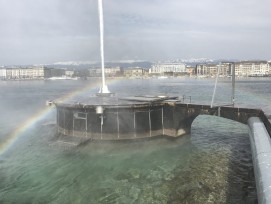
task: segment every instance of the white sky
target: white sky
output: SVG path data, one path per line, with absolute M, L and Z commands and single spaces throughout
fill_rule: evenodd
M 198 58 L 205 57 L 213 59 L 271 59 L 271 0 L 265 0 L 143 0 L 104 0 L 105 40 L 105 61 L 116 60 L 160 60 Z M 61 61 L 99 61 L 99 31 L 98 6 L 97 0 L 0 0 L 0 65 L 23 64 L 43 64 Z

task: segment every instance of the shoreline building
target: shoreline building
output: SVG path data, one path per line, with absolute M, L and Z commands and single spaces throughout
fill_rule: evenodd
M 271 64 L 266 61 L 242 61 L 238 62 L 232 63 L 226 62 L 221 64 L 221 67 L 219 72 L 219 76 L 227 77 L 232 75 L 232 67 L 234 63 L 235 67 L 235 75 L 238 77 L 258 77 L 271 76 Z M 217 71 L 219 67 L 219 64 L 199 64 L 197 65 L 196 66 L 196 75 L 199 76 L 212 77 L 217 75 Z
M 28 67 L 24 68 L 20 67 L 8 67 L 0 68 L 0 79 L 5 80 L 41 80 L 55 76 L 55 71 L 60 70 L 58 69 L 49 68 L 41 66 L 39 67 Z M 63 75 L 61 71 L 61 76 L 65 75 L 65 70 L 63 70 Z
M 192 66 L 186 66 L 186 73 L 190 76 L 196 75 L 195 74 L 195 72 L 196 68 Z
M 235 70 L 236 76 L 245 77 L 262 76 L 266 76 L 270 75 L 271 71 L 271 67 L 269 62 L 265 61 L 243 61 L 235 63 Z
M 20 68 L 16 67 L 12 68 L 13 67 L 4 68 L 0 68 L 0 78 L 5 80 L 10 80 L 29 79 L 45 79 L 48 74 L 46 73 L 50 70 L 48 68 L 41 66 L 43 67 L 34 67 Z
M 105 76 L 109 77 L 122 76 L 123 74 L 123 69 L 120 67 L 106 67 L 105 70 Z M 92 77 L 100 77 L 102 76 L 102 72 L 101 68 L 93 68 L 89 69 L 89 76 Z
M 199 64 L 197 65 L 196 66 L 196 71 L 195 71 L 197 76 L 208 76 L 213 77 L 211 76 L 216 76 L 220 65 L 218 64 Z M 232 72 L 232 64 L 230 63 L 222 63 L 219 72 L 219 76 L 223 76 L 228 77 L 226 76 L 231 76 Z
M 147 70 L 143 68 L 137 67 L 133 67 L 135 68 L 128 68 L 124 70 L 124 76 L 127 77 L 136 77 L 136 78 L 138 77 L 142 78 L 140 77 L 144 77 L 148 75 L 148 70 Z
M 167 73 L 178 74 L 186 74 L 186 65 L 183 63 L 159 63 L 152 65 L 150 69 L 149 70 L 149 74 L 158 75 L 167 75 Z
M 6 68 L 2 68 L 1 66 L 0 71 L 0 79 L 6 79 L 7 75 Z

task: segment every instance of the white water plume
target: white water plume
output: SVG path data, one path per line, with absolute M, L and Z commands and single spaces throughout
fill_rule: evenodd
M 110 90 L 109 92 L 108 88 L 105 83 L 105 78 L 104 61 L 104 34 L 103 13 L 103 9 L 102 0 L 98 0 L 99 17 L 100 29 L 100 48 L 101 60 L 102 76 L 102 87 L 100 89 L 99 93 L 110 93 Z

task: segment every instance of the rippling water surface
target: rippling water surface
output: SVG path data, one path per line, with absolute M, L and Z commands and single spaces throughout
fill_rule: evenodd
M 55 144 L 55 112 L 51 111 L 44 115 L 41 120 L 26 126 L 25 130 L 17 135 L 16 141 L 0 155 L 0 203 L 165 203 L 257 203 L 255 184 L 247 126 L 233 121 L 211 116 L 200 116 L 193 122 L 191 134 L 179 138 L 175 140 L 169 140 L 165 138 L 143 141 L 108 143 L 92 143 L 76 148 L 62 146 Z M 44 81 L 0 82 L 1 109 L 0 124 L 0 141 L 3 145 L 11 134 L 38 111 L 44 108 L 46 100 L 58 98 L 95 82 L 89 81 Z M 214 84 L 214 80 L 179 79 L 158 80 L 154 79 L 145 80 L 137 79 L 117 81 L 109 84 L 109 88 L 120 96 L 130 94 L 135 95 L 139 94 L 160 95 L 192 96 L 192 103 L 210 104 Z M 241 105 L 269 108 L 271 80 L 242 80 L 237 82 L 236 101 Z M 229 103 L 231 83 L 227 80 L 220 80 L 215 101 L 219 103 Z M 97 86 L 80 95 L 89 95 L 98 91 Z

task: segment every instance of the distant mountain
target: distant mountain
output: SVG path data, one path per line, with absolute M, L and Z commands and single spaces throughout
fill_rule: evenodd
M 48 67 L 62 68 L 75 69 L 79 69 L 92 68 L 101 67 L 100 62 L 94 61 L 68 61 L 64 62 L 57 62 L 50 65 L 45 65 Z M 148 61 L 130 60 L 123 60 L 119 61 L 113 61 L 105 62 L 105 67 L 119 67 L 117 66 L 124 68 L 138 67 L 145 68 L 150 68 L 152 64 L 152 63 Z
M 197 64 L 208 63 L 206 64 L 214 63 L 218 63 L 222 61 L 237 61 L 235 60 L 215 60 L 207 58 L 193 58 L 189 59 L 181 59 L 171 60 L 160 62 L 154 62 L 139 60 L 129 60 L 109 61 L 105 62 L 105 67 L 121 67 L 125 69 L 134 68 L 134 67 L 147 68 L 145 69 L 151 68 L 152 65 L 156 63 L 184 63 L 189 66 L 196 66 Z M 99 61 L 68 61 L 64 62 L 58 62 L 54 63 L 51 65 L 47 65 L 47 67 L 61 68 L 74 69 L 78 69 L 78 70 L 82 69 L 97 68 L 101 66 Z
M 59 65 L 63 66 L 61 65 L 71 66 L 75 66 L 86 65 L 90 65 L 98 63 L 95 61 L 66 61 L 64 62 L 56 62 L 52 64 L 55 65 Z
M 145 68 L 150 68 L 153 63 L 148 61 L 123 61 L 119 62 L 107 62 L 106 61 L 105 66 L 110 67 L 115 67 L 119 66 L 123 68 L 132 68 L 136 67 Z
M 190 59 L 184 59 L 178 60 L 181 62 L 191 66 L 196 66 L 198 64 L 217 64 L 221 62 L 236 62 L 240 60 L 234 59 L 216 59 L 200 58 L 192 58 Z
M 180 61 L 184 63 L 212 63 L 215 61 L 213 59 L 203 58 L 193 58 L 189 59 L 181 59 Z

